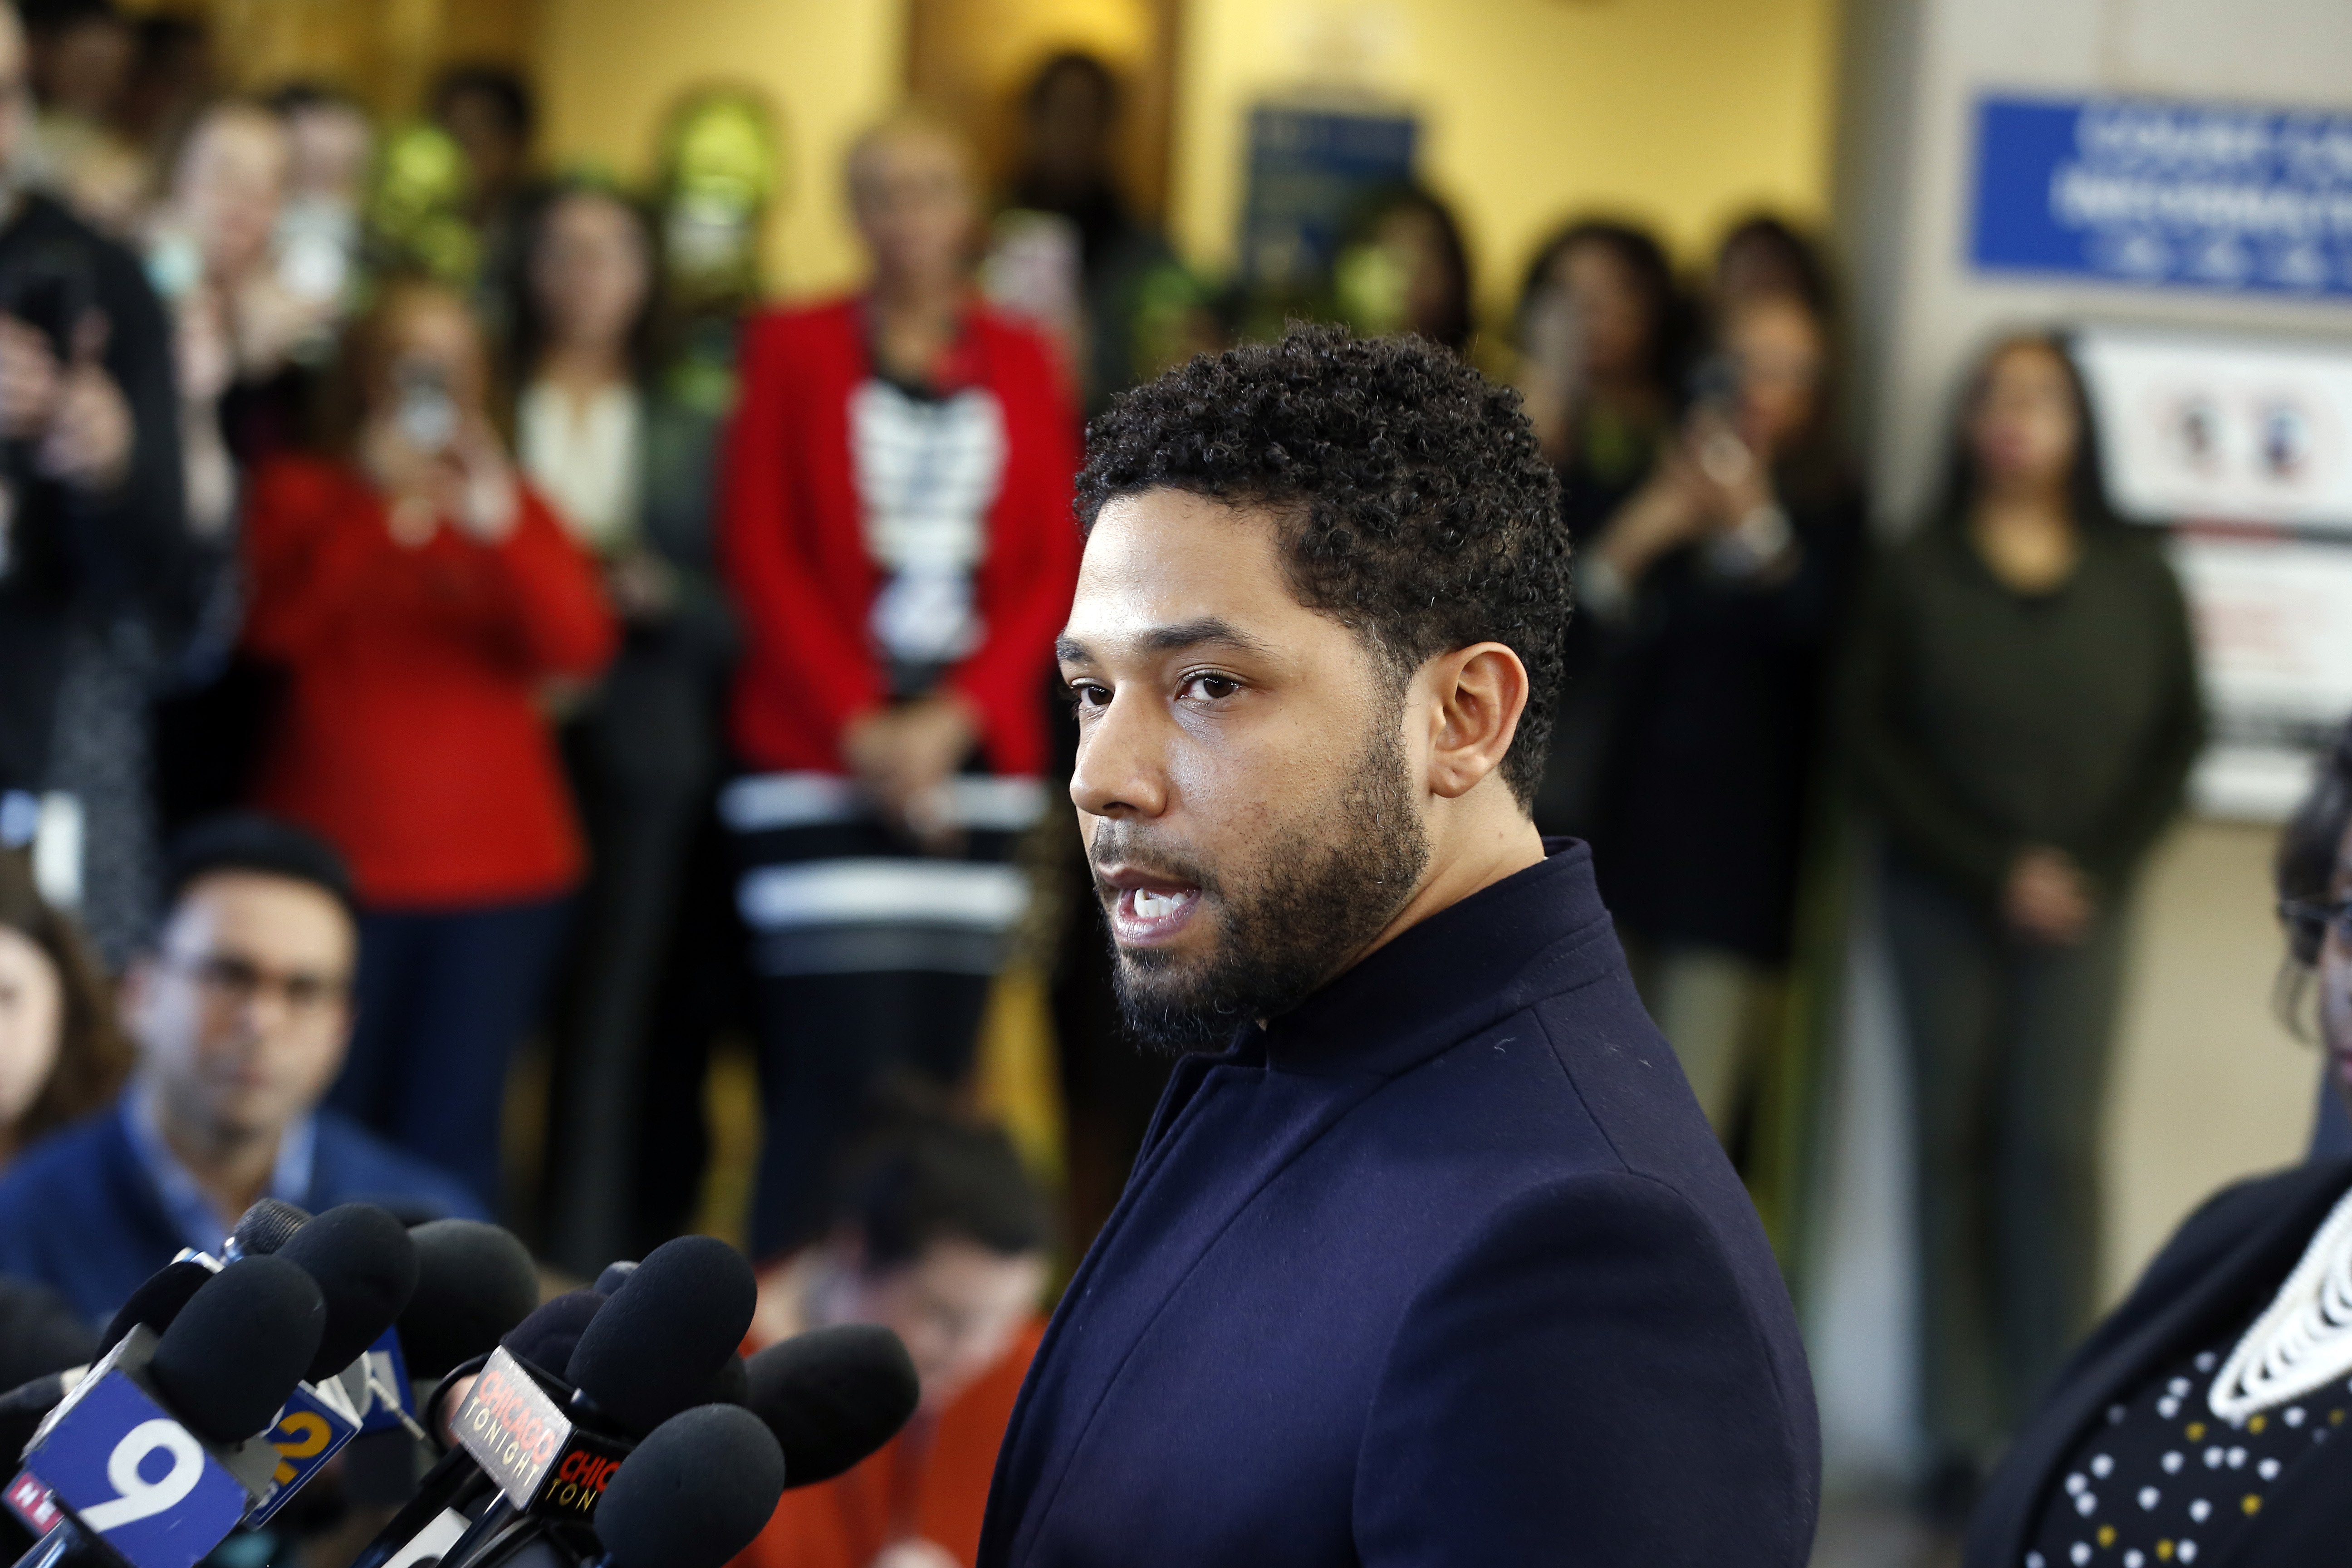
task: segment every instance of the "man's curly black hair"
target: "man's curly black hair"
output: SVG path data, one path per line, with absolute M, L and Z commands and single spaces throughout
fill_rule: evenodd
M 1434 654 L 1491 639 L 1513 648 L 1530 673 L 1531 696 L 1500 771 L 1522 806 L 1531 801 L 1544 769 L 1571 603 L 1569 539 L 1560 517 L 1557 481 L 1512 391 L 1490 383 L 1449 352 L 1411 336 L 1360 340 L 1336 327 L 1300 327 L 1281 340 L 1204 356 L 1118 396 L 1087 428 L 1087 461 L 1077 483 L 1077 514 L 1087 531 L 1108 501 L 1163 487 L 1277 515 L 1291 590 L 1305 606 L 1333 615 L 1364 637 L 1399 683 Z

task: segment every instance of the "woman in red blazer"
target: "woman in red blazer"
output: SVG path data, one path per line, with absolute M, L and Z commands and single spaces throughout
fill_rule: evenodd
M 731 737 L 746 772 L 722 796 L 722 814 L 742 854 L 738 903 L 751 930 L 769 1124 L 753 1224 L 754 1250 L 772 1255 L 812 1238 L 837 1136 L 877 1073 L 908 1067 L 951 1083 L 968 1068 L 989 982 L 1028 895 L 1011 847 L 1045 805 L 1046 681 L 1075 578 L 1078 543 L 1069 510 L 1077 426 L 1060 370 L 1044 339 L 982 305 L 967 281 L 977 207 L 962 146 L 934 123 L 903 116 L 864 137 L 848 159 L 851 204 L 873 268 L 863 294 L 759 318 L 748 326 L 727 466 L 722 541 L 747 643 L 731 710 Z
M 543 710 L 561 686 L 592 679 L 612 654 L 615 633 L 593 566 L 515 473 L 485 415 L 486 362 L 478 329 L 457 296 L 428 283 L 391 284 L 346 346 L 360 405 L 360 426 L 341 460 L 280 458 L 256 473 L 247 506 L 247 648 L 288 672 L 287 700 L 264 762 L 257 803 L 324 835 L 348 857 L 364 908 L 355 1033 L 334 1104 L 470 1182 L 487 1205 L 498 1202 L 499 1112 L 509 1055 L 535 1016 L 584 857 Z

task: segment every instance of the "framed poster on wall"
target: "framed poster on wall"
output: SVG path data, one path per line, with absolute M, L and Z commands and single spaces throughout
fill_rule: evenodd
M 2073 344 L 2100 420 L 2105 483 L 2116 506 L 2131 521 L 2164 528 L 2195 619 L 2213 738 L 2192 785 L 2198 808 L 2210 815 L 2261 820 L 2283 819 L 2308 785 L 2314 763 L 2352 711 L 2352 343 L 2321 344 L 2226 334 L 2095 327 L 2076 333 Z

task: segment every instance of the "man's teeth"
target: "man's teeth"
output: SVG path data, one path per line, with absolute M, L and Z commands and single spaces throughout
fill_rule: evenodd
M 1194 896 L 1191 890 L 1158 891 L 1139 888 L 1134 894 L 1133 902 L 1136 914 L 1144 920 L 1156 920 L 1173 915 Z

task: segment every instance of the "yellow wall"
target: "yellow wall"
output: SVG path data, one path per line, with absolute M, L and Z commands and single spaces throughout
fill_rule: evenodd
M 1540 237 L 1567 215 L 1596 206 L 1647 219 L 1683 255 L 1696 255 L 1725 223 L 1754 205 L 1816 217 L 1827 207 L 1837 0 L 1375 0 L 1346 5 L 1294 0 L 1194 0 L 1185 21 L 1179 81 L 1171 223 L 1188 253 L 1205 260 L 1228 261 L 1243 179 L 1244 114 L 1254 100 L 1317 74 L 1352 76 L 1359 85 L 1419 108 L 1424 120 L 1423 165 L 1430 184 L 1457 204 L 1486 300 L 1504 301 Z
M 838 195 L 839 163 L 850 140 L 897 97 L 903 72 L 903 7 L 893 0 L 543 0 L 537 72 L 545 105 L 545 148 L 557 163 L 593 163 L 635 179 L 649 171 L 656 129 L 680 91 L 718 79 L 762 89 L 781 113 L 786 156 L 785 185 L 768 230 L 771 284 L 791 294 L 836 287 L 855 277 L 857 258 Z
M 1752 204 L 1817 216 L 1826 205 L 1836 0 L 1191 0 L 1181 29 L 1171 222 L 1181 247 L 1212 267 L 1227 263 L 1241 195 L 1244 115 L 1257 97 L 1335 71 L 1423 110 L 1428 177 L 1460 205 L 1486 298 L 1500 303 L 1540 235 L 1566 214 L 1598 205 L 1653 221 L 1685 255 L 1695 254 L 1724 222 Z M 854 276 L 855 251 L 840 211 L 835 169 L 849 136 L 896 96 L 903 68 L 903 0 L 542 0 L 539 62 L 551 154 L 640 173 L 663 108 L 687 85 L 716 76 L 761 85 L 782 110 L 791 181 L 772 229 L 771 271 L 786 292 L 831 286 Z

